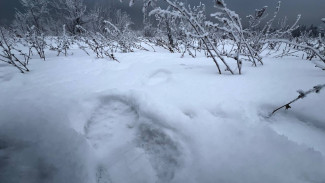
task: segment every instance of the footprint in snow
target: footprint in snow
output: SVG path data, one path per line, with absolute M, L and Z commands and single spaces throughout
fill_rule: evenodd
M 171 80 L 171 75 L 172 73 L 170 71 L 162 69 L 160 69 L 156 71 L 151 74 L 148 79 L 147 84 L 150 85 L 156 85 L 160 84 L 165 83 Z
M 138 115 L 136 111 L 129 105 L 121 100 L 117 99 L 104 99 L 98 107 L 94 111 L 91 117 L 88 121 L 85 127 L 85 133 L 87 138 L 91 144 L 94 148 L 99 150 L 108 146 L 107 142 L 110 145 L 115 145 L 109 143 L 114 143 L 113 140 L 124 139 L 124 143 L 132 138 L 132 129 L 138 120 Z
M 90 143 L 98 153 L 101 159 L 97 171 L 97 183 L 122 182 L 139 182 L 143 183 L 160 182 L 171 182 L 180 166 L 182 154 L 179 143 L 175 142 L 171 136 L 171 132 L 157 124 L 154 120 L 143 115 L 139 115 L 139 110 L 134 105 L 119 97 L 106 97 L 94 111 L 91 117 L 88 121 L 85 127 L 85 134 Z
M 159 127 L 149 123 L 144 123 L 139 126 L 138 131 L 138 135 L 136 140 L 137 142 L 137 146 L 143 149 L 149 155 L 149 159 L 153 167 L 157 173 L 158 181 L 156 181 L 160 183 L 170 182 L 175 176 L 175 174 L 181 165 L 181 159 L 182 155 L 180 147 L 172 138 Z

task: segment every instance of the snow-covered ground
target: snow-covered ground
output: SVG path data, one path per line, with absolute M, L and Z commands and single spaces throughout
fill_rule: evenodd
M 218 75 L 216 67 L 210 59 L 200 56 L 195 59 L 188 56 L 181 58 L 179 54 L 172 54 L 158 48 L 156 52 L 137 51 L 133 53 L 116 54 L 121 63 L 87 56 L 79 50 L 73 50 L 73 55 L 56 57 L 55 52 L 48 52 L 48 60 L 32 59 L 30 67 L 31 73 L 21 74 L 12 67 L 0 65 L 0 183 L 22 182 L 27 183 L 154 183 L 181 182 L 198 183 L 325 183 L 325 92 L 314 94 L 292 105 L 292 110 L 280 111 L 270 118 L 267 117 L 274 109 L 295 98 L 297 89 L 307 90 L 318 84 L 325 84 L 325 73 L 310 62 L 295 58 L 276 59 L 271 57 L 264 59 L 265 65 L 256 68 L 245 62 L 242 75 Z

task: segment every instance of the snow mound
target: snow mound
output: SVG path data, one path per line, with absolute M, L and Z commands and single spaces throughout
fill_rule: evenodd
M 321 182 L 325 180 L 324 169 L 325 171 L 325 163 L 324 158 L 321 153 L 317 152 L 312 149 L 294 142 L 290 141 L 287 137 L 279 135 L 268 127 L 263 125 L 248 125 L 244 123 L 245 119 L 242 121 L 235 121 L 228 118 L 217 118 L 211 115 L 210 120 L 203 122 L 197 121 L 191 132 L 194 141 L 191 147 L 195 147 L 192 159 L 194 160 L 196 168 L 193 171 L 196 179 L 192 182 L 242 182 L 257 183 L 261 182 L 266 183 L 279 182 L 277 183 L 298 182 Z

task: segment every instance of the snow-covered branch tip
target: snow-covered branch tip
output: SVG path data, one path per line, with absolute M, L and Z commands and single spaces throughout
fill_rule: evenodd
M 299 99 L 303 99 L 307 97 L 307 95 L 311 94 L 312 93 L 319 93 L 324 87 L 325 89 L 325 84 L 321 85 L 319 85 L 315 86 L 311 89 L 307 91 L 300 90 L 296 91 L 299 93 L 298 97 L 284 105 L 274 110 L 269 116 L 270 117 L 276 113 L 278 111 L 283 108 L 285 108 L 287 110 L 291 108 L 291 104 L 299 100 Z
M 316 62 L 317 61 L 313 61 L 313 63 L 314 63 L 316 68 L 320 68 L 321 70 L 325 71 L 325 64 L 321 64 Z

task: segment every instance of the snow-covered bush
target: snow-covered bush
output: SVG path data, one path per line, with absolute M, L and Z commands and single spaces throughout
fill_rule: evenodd
M 208 22 L 206 23 L 210 26 L 213 27 L 217 30 L 219 30 L 225 35 L 233 42 L 235 49 L 231 49 L 235 52 L 229 51 L 231 52 L 226 53 L 226 56 L 232 58 L 237 61 L 237 66 L 241 75 L 241 69 L 242 61 L 241 56 L 245 57 L 245 59 L 253 63 L 255 67 L 259 61 L 263 65 L 262 59 L 259 55 L 258 51 L 255 50 L 249 43 L 245 35 L 241 21 L 241 20 L 238 14 L 228 8 L 226 4 L 223 0 L 216 0 L 216 7 L 218 11 L 210 16 L 214 17 L 216 19 L 216 23 Z
M 158 22 L 158 27 L 159 33 L 157 34 L 161 35 L 159 40 L 157 40 L 157 44 L 161 43 L 160 44 L 160 46 L 167 48 L 171 53 L 175 52 L 176 43 L 174 37 L 175 39 L 175 34 L 173 34 L 177 31 L 175 30 L 176 26 L 174 25 L 175 23 L 176 18 L 173 17 L 169 14 L 155 14 L 156 19 Z M 166 41 L 162 39 L 165 37 Z
M 105 20 L 108 20 L 110 17 L 110 11 L 112 11 L 108 8 L 97 5 L 90 11 L 90 15 L 89 16 L 91 20 L 86 26 L 82 26 L 84 27 L 88 30 L 94 32 L 98 32 L 102 34 L 106 33 L 105 32 Z
M 29 51 L 34 50 L 38 54 L 40 58 L 45 60 L 45 53 L 44 49 L 45 49 L 47 45 L 46 40 L 46 33 L 50 32 L 51 23 L 50 18 L 49 1 L 45 0 L 20 0 L 20 4 L 23 6 L 22 11 L 17 11 L 12 26 L 16 36 L 22 38 L 21 42 L 25 47 L 29 49 Z
M 54 7 L 54 11 L 56 12 L 55 17 L 58 21 L 59 19 L 61 23 L 61 25 L 66 25 L 67 31 L 73 35 L 80 33 L 80 31 L 79 26 L 83 26 L 88 23 L 89 23 L 91 17 L 86 10 L 87 10 L 87 8 L 83 1 L 84 0 L 58 0 L 52 2 L 52 6 Z
M 22 6 L 22 11 L 17 11 L 15 17 L 15 19 L 13 23 L 13 27 L 16 28 L 17 32 L 21 35 L 25 34 L 27 31 L 31 31 L 31 27 L 35 27 L 35 30 L 42 32 L 47 31 L 49 31 L 50 25 L 50 21 L 49 16 L 50 18 L 49 9 L 49 1 L 45 0 L 21 0 L 19 1 Z
M 36 51 L 40 58 L 44 60 L 46 59 L 45 52 L 46 51 L 44 51 L 47 45 L 46 40 L 45 34 L 39 30 L 34 26 L 32 26 L 26 33 L 23 37 L 24 42 L 26 45 L 26 47 L 28 47 Z
M 245 30 L 245 34 L 252 48 L 253 48 L 259 53 L 265 50 L 265 48 L 272 50 L 275 52 L 280 52 L 280 57 L 287 56 L 291 55 L 297 51 L 301 51 L 305 53 L 306 59 L 310 60 L 317 57 L 325 63 L 325 60 L 323 52 L 324 48 L 324 43 L 321 34 L 317 39 L 311 37 L 310 32 L 304 32 L 300 33 L 300 37 L 294 38 L 292 32 L 296 30 L 299 26 L 298 23 L 302 15 L 298 15 L 296 21 L 292 25 L 288 25 L 288 20 L 285 18 L 280 21 L 278 25 L 274 25 L 279 13 L 281 5 L 281 2 L 279 1 L 273 16 L 272 18 L 266 21 L 267 15 L 266 11 L 268 7 L 264 7 L 261 9 L 256 10 L 254 15 L 248 15 L 249 23 L 250 23 L 249 28 Z M 266 23 L 263 25 L 264 21 Z
M 62 52 L 66 57 L 67 55 L 67 53 L 71 46 L 74 42 L 73 38 L 67 34 L 66 30 L 66 26 L 64 24 L 63 27 L 63 31 L 61 36 L 58 36 L 52 39 L 52 45 L 50 45 L 50 50 L 57 51 L 58 54 L 56 55 L 59 56 Z
M 15 67 L 22 73 L 28 72 L 29 70 L 27 66 L 31 57 L 31 49 L 29 48 L 27 52 L 24 51 L 20 49 L 18 45 L 19 41 L 19 39 L 9 30 L 2 27 L 0 27 L 0 61 L 11 65 Z
M 105 26 L 106 36 L 117 42 L 119 46 L 120 51 L 124 52 L 124 53 L 133 51 L 132 49 L 137 41 L 135 33 L 130 29 L 130 26 L 134 23 L 132 23 L 131 19 L 127 13 L 120 11 L 122 10 L 117 10 L 114 14 L 111 21 L 103 21 L 105 22 Z
M 101 15 L 106 13 L 100 10 L 96 10 L 95 18 L 96 22 L 94 22 L 97 28 L 92 31 L 86 27 L 78 26 L 78 29 L 80 29 L 80 35 L 78 35 L 78 39 L 82 42 L 86 44 L 88 48 L 94 52 L 98 58 L 103 58 L 106 56 L 113 60 L 117 61 L 113 53 L 116 52 L 121 52 L 125 53 L 134 51 L 134 49 L 138 49 L 147 50 L 139 44 L 141 42 L 137 35 L 136 35 L 135 31 L 131 30 L 130 25 L 132 25 L 132 21 L 128 14 L 119 10 L 111 12 L 111 17 Z M 79 47 L 85 51 L 85 47 L 79 45 Z M 106 17 L 107 20 L 103 19 Z
M 259 26 L 265 18 L 266 7 L 256 11 L 254 16 L 249 16 L 250 25 L 248 29 L 244 29 L 241 22 L 241 18 L 233 11 L 229 9 L 223 0 L 216 0 L 215 5 L 217 12 L 211 15 L 215 21 L 207 21 L 205 15 L 205 6 L 201 4 L 195 7 L 185 6 L 183 2 L 167 0 L 162 0 L 167 4 L 167 9 L 162 9 L 156 5 L 149 15 L 154 15 L 158 21 L 158 26 L 161 26 L 166 36 L 164 40 L 157 40 L 158 44 L 169 49 L 172 53 L 175 48 L 179 47 L 179 43 L 190 53 L 189 47 L 201 49 L 202 47 L 207 52 L 207 56 L 212 58 L 217 66 L 220 74 L 221 70 L 218 61 L 219 60 L 224 64 L 227 70 L 234 74 L 234 71 L 229 66 L 224 57 L 231 58 L 237 62 L 237 68 L 240 75 L 241 73 L 242 61 L 245 60 L 251 61 L 255 67 L 259 63 L 263 64 L 260 54 L 263 50 L 266 44 L 272 45 L 277 44 L 269 40 L 281 39 L 288 39 L 291 32 L 297 28 L 297 23 L 300 17 L 298 16 L 297 21 L 291 26 L 287 26 L 284 20 L 281 27 L 274 31 L 273 23 L 277 16 L 280 9 L 280 1 L 274 15 L 266 24 L 262 29 Z M 225 45 L 225 40 L 227 44 L 233 44 L 232 49 L 228 50 L 222 46 L 221 51 L 219 45 Z M 155 1 L 145 0 L 144 9 L 148 9 L 148 5 Z M 178 21 L 174 27 L 173 24 L 176 21 Z
M 266 6 L 255 11 L 254 15 L 247 16 L 249 23 L 249 27 L 245 30 L 245 34 L 246 38 L 253 49 L 259 54 L 265 50 L 265 48 L 278 52 L 279 48 L 282 44 L 281 40 L 286 40 L 290 42 L 294 40 L 293 39 L 292 32 L 298 28 L 298 23 L 301 17 L 302 16 L 298 15 L 296 20 L 293 24 L 289 26 L 286 17 L 276 25 L 274 25 L 278 17 L 280 11 L 281 5 L 281 1 L 279 1 L 274 12 L 272 17 L 268 20 L 266 20 L 268 16 L 267 9 L 269 8 Z M 284 51 L 283 53 L 288 53 L 288 51 Z
M 226 68 L 226 71 L 229 71 L 232 75 L 234 72 L 229 65 L 225 59 L 220 53 L 218 49 L 213 42 L 206 28 L 206 23 L 202 17 L 203 16 L 196 16 L 199 15 L 204 14 L 204 7 L 203 9 L 196 7 L 191 8 L 190 6 L 188 7 L 185 6 L 184 3 L 176 1 L 164 0 L 170 8 L 164 10 L 159 7 L 150 12 L 150 14 L 170 15 L 175 18 L 185 19 L 191 27 L 190 29 L 184 30 L 186 35 L 199 39 L 207 52 L 209 57 L 211 57 L 217 68 L 220 75 L 222 73 L 220 65 L 218 58 Z
M 78 29 L 81 30 L 81 36 L 78 36 L 78 41 L 82 43 L 77 43 L 79 44 L 79 48 L 86 52 L 89 56 L 89 54 L 86 49 L 89 49 L 95 53 L 97 58 L 103 58 L 106 56 L 113 60 L 118 61 L 115 57 L 113 53 L 116 48 L 116 44 L 113 43 L 115 42 L 111 40 L 106 37 L 100 33 L 99 32 L 95 33 L 88 31 L 82 27 L 78 25 Z

